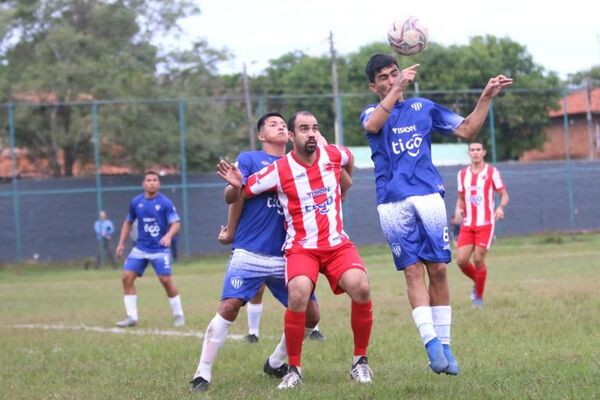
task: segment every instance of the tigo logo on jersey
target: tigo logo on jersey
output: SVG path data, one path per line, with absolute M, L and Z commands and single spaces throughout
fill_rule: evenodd
M 421 134 L 415 134 L 409 139 L 405 141 L 401 139 L 394 140 L 391 142 L 392 150 L 395 154 L 401 154 L 406 151 L 410 155 L 415 158 L 419 153 L 419 149 L 422 143 L 423 139 Z
M 240 277 L 232 277 L 230 281 L 233 288 L 238 289 L 243 285 L 244 279 Z

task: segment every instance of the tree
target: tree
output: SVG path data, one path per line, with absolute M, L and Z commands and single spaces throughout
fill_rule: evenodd
M 76 160 L 87 162 L 91 155 L 91 119 L 90 106 L 86 104 L 76 105 L 65 104 L 73 101 L 88 102 L 94 99 L 148 97 L 156 94 L 158 87 L 156 69 L 159 60 L 157 47 L 149 42 L 154 36 L 176 29 L 179 18 L 198 12 L 192 1 L 184 0 L 155 1 L 147 0 L 115 1 L 71 0 L 4 1 L 0 10 L 0 47 L 5 76 L 0 81 L 4 100 L 27 100 L 45 104 L 18 113 L 17 139 L 19 145 L 30 147 L 32 156 L 47 158 L 54 176 L 72 175 Z

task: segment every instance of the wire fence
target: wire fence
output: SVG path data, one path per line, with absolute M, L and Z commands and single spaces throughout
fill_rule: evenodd
M 183 221 L 179 242 L 183 256 L 228 250 L 216 243 L 216 233 L 226 217 L 226 208 L 222 198 L 222 184 L 213 173 L 207 173 L 220 157 L 234 158 L 238 153 L 250 147 L 254 121 L 247 121 L 243 97 L 222 97 L 150 100 L 132 100 L 0 105 L 0 119 L 6 128 L 0 139 L 4 157 L 4 176 L 0 184 L 0 217 L 4 228 L 0 236 L 0 263 L 34 259 L 57 260 L 77 259 L 93 255 L 95 249 L 93 223 L 100 210 L 106 210 L 119 227 L 130 199 L 141 191 L 141 172 L 152 167 L 164 175 L 162 189 L 177 205 Z M 518 234 L 551 230 L 598 229 L 600 224 L 592 215 L 600 215 L 600 195 L 592 190 L 594 180 L 600 175 L 597 163 L 572 163 L 570 146 L 573 121 L 565 112 L 562 123 L 565 149 L 563 163 L 521 164 L 508 163 L 502 166 L 511 194 L 513 215 L 521 220 L 522 229 L 511 225 L 511 216 L 500 230 L 501 234 Z M 344 144 L 361 142 L 362 135 L 358 118 L 360 108 L 375 99 L 365 94 L 343 94 L 335 103 L 331 95 L 255 96 L 250 104 L 256 116 L 268 110 L 288 115 L 300 109 L 321 110 L 317 115 L 323 132 L 331 143 L 337 136 Z M 375 211 L 374 189 L 371 171 L 359 171 L 345 207 L 348 230 L 358 244 L 382 241 Z M 463 114 L 475 103 L 480 91 L 441 91 L 419 93 Z M 503 151 L 500 120 L 511 110 L 501 105 L 491 108 L 485 133 L 489 143 L 490 162 L 498 162 L 497 148 Z M 457 167 L 442 168 L 447 186 L 448 209 L 452 210 Z M 513 96 L 546 96 L 548 91 L 514 91 Z M 540 208 L 544 212 L 522 211 L 539 202 L 552 204 Z M 336 115 L 340 119 L 339 135 L 334 136 Z M 590 140 L 590 147 L 597 146 L 598 138 Z M 567 92 L 562 92 L 562 101 L 566 103 Z

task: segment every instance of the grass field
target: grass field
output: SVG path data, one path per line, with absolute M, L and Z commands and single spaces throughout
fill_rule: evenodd
M 180 289 L 188 323 L 184 328 L 172 329 L 170 307 L 152 271 L 137 282 L 140 325 L 124 334 L 110 333 L 115 321 L 124 317 L 119 270 L 86 271 L 80 266 L 13 266 L 0 269 L 0 399 L 183 399 L 195 397 L 209 399 L 510 399 L 600 399 L 600 234 L 566 236 L 534 236 L 502 239 L 495 244 L 488 258 L 489 270 L 485 309 L 472 309 L 468 298 L 471 284 L 452 263 L 449 268 L 453 310 L 453 348 L 463 370 L 457 378 L 431 373 L 407 303 L 403 276 L 393 268 L 387 247 L 373 246 L 359 249 L 369 269 L 374 307 L 374 327 L 368 358 L 376 376 L 374 385 L 358 386 L 349 380 L 352 344 L 349 322 L 349 300 L 344 296 L 333 296 L 322 276 L 317 289 L 321 308 L 321 329 L 328 339 L 324 342 L 307 341 L 303 353 L 304 386 L 289 392 L 277 392 L 277 381 L 263 375 L 261 369 L 265 359 L 277 342 L 283 327 L 283 310 L 269 294 L 266 298 L 261 327 L 261 341 L 255 345 L 232 340 L 224 344 L 214 368 L 210 392 L 192 396 L 187 385 L 196 367 L 201 344 L 200 334 L 214 315 L 219 298 L 226 256 L 209 257 L 177 265 L 174 279 Z M 246 316 L 243 310 L 229 334 L 246 334 Z M 159 331 L 190 333 L 181 336 L 165 335 Z M 82 326 L 103 329 L 85 330 Z

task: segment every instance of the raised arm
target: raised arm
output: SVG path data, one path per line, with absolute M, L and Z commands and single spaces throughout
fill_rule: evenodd
M 380 102 L 364 125 L 365 131 L 369 133 L 378 133 L 386 122 L 392 109 L 397 102 L 403 100 L 403 93 L 407 86 L 413 81 L 414 81 L 419 64 L 415 64 L 402 70 L 399 75 L 395 79 L 394 83 L 391 89 L 385 97 Z
M 500 93 L 503 88 L 512 85 L 513 80 L 503 75 L 499 75 L 495 77 L 490 78 L 479 99 L 474 110 L 464 120 L 457 128 L 454 133 L 458 137 L 468 140 L 475 138 L 481 129 L 487 117 L 490 105 L 494 97 Z

